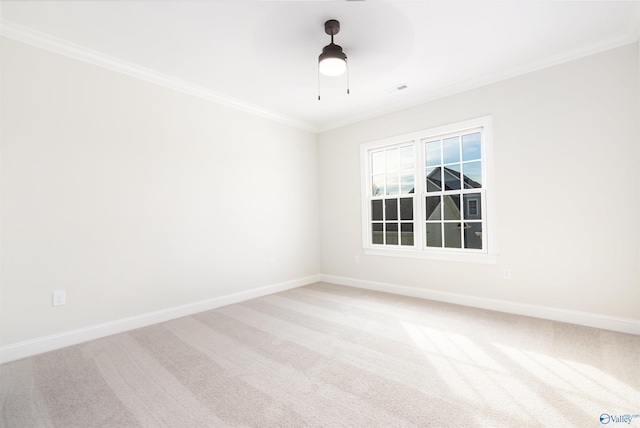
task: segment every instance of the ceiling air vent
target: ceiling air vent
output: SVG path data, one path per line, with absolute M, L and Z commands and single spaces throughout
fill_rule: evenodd
M 390 93 L 395 93 L 406 89 L 409 87 L 405 84 L 401 84 L 385 89 L 385 92 Z

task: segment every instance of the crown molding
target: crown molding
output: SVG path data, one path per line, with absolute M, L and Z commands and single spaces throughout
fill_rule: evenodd
M 303 121 L 233 98 L 185 81 L 117 58 L 62 39 L 57 38 L 24 26 L 2 19 L 0 23 L 0 34 L 5 37 L 43 49 L 63 55 L 104 68 L 203 99 L 261 117 L 265 118 L 307 131 L 315 133 L 319 130 L 314 124 Z
M 168 88 L 219 104 L 265 118 L 313 133 L 321 133 L 426 103 L 554 66 L 629 44 L 639 42 L 640 38 L 640 25 L 630 29 L 626 36 L 611 39 L 542 60 L 454 84 L 447 87 L 420 94 L 395 103 L 388 103 L 382 108 L 375 109 L 340 120 L 317 125 L 285 115 L 212 91 L 208 89 L 105 54 L 2 19 L 0 23 L 0 35 L 21 42 L 134 77 Z
M 640 35 L 633 31 L 624 36 L 611 39 L 578 49 L 553 56 L 540 61 L 533 62 L 502 71 L 489 74 L 476 78 L 460 82 L 438 89 L 410 97 L 396 103 L 390 103 L 379 109 L 374 109 L 359 115 L 352 116 L 341 121 L 319 124 L 317 132 L 321 133 L 359 122 L 413 107 L 433 101 L 517 77 L 589 56 L 627 45 L 640 42 Z

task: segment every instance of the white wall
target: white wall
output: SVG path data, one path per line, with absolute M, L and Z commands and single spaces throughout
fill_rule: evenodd
M 639 45 L 631 45 L 370 120 L 315 135 L 7 39 L 2 39 L 1 219 L 0 348 L 124 319 L 271 285 L 290 283 L 322 273 L 328 278 L 380 282 L 427 290 L 639 320 L 640 316 L 640 212 Z M 361 252 L 359 143 L 486 115 L 493 115 L 497 225 L 499 262 L 489 265 L 364 256 Z M 51 291 L 66 289 L 67 305 L 51 307 Z M 512 269 L 512 281 L 502 280 L 502 269 Z
M 2 261 L 0 345 L 8 345 L 265 286 L 319 274 L 319 231 L 317 135 L 212 103 L 8 39 L 2 39 Z M 52 308 L 51 291 L 66 289 L 67 305 Z
M 340 281 L 373 282 L 509 302 L 635 320 L 640 320 L 639 238 L 639 103 L 638 45 L 633 44 L 394 113 L 323 133 L 319 137 L 321 201 L 321 267 L 323 274 Z M 499 262 L 491 265 L 368 256 L 361 252 L 359 144 L 366 142 L 469 119 L 492 114 L 494 131 L 494 174 Z M 512 281 L 501 279 L 504 268 L 512 269 Z M 360 264 L 354 264 L 354 255 L 360 255 Z

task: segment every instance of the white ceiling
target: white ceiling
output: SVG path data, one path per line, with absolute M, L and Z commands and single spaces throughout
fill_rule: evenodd
M 314 131 L 321 131 L 562 62 L 639 40 L 640 1 L 290 1 L 124 1 L 77 1 L 3 1 L 1 13 L 3 35 L 52 49 L 161 83 Z M 350 95 L 346 94 L 346 76 L 319 79 L 322 101 L 318 101 L 317 57 L 330 39 L 324 32 L 324 21 L 337 18 L 341 23 L 341 30 L 334 40 L 342 46 L 349 59 Z M 391 93 L 386 90 L 406 83 L 407 89 Z

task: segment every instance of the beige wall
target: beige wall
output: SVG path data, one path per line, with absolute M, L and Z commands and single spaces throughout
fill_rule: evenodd
M 639 239 L 639 102 L 638 45 L 633 44 L 390 114 L 323 133 L 319 137 L 321 205 L 321 271 L 336 278 L 376 282 L 544 307 L 640 320 Z M 359 144 L 366 142 L 469 119 L 492 114 L 494 135 L 494 197 L 497 219 L 498 263 L 489 265 L 362 255 L 361 243 Z M 503 268 L 512 270 L 512 280 L 502 280 Z M 359 255 L 360 264 L 354 264 L 354 255 Z
M 4 38 L 2 42 L 2 223 L 1 346 L 24 341 L 291 280 L 319 273 L 319 221 L 316 135 L 209 102 Z M 66 289 L 67 305 L 52 308 L 51 291 Z

